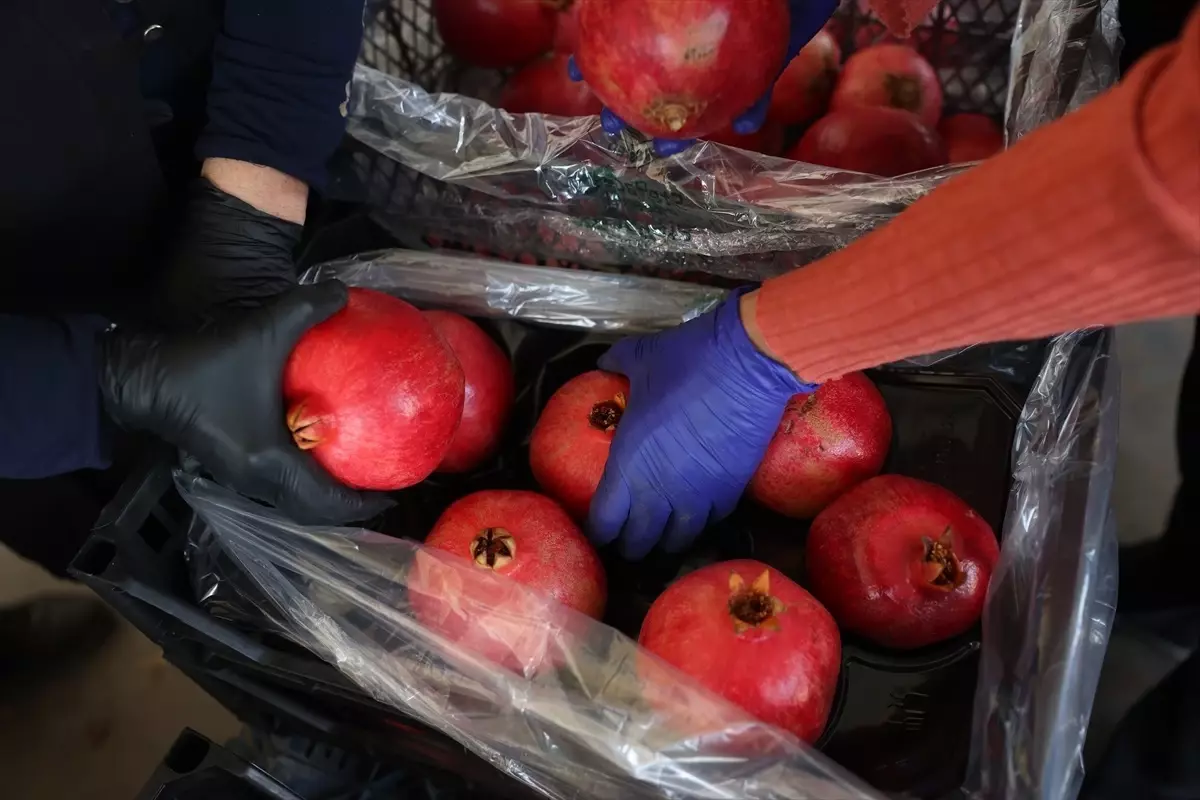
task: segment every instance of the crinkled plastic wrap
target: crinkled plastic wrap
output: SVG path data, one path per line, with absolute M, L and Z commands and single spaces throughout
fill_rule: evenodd
M 715 307 L 727 295 L 727 290 L 700 284 L 638 276 L 517 264 L 485 257 L 469 257 L 429 251 L 387 250 L 369 252 L 315 265 L 300 276 L 302 284 L 335 278 L 351 286 L 370 288 L 398 296 L 422 307 L 439 307 L 483 318 L 511 318 L 536 324 L 616 334 L 650 333 L 673 327 Z M 903 367 L 940 367 L 975 372 L 993 372 L 1024 380 L 1038 367 L 1043 342 L 975 346 L 911 357 L 894 364 Z
M 727 292 L 721 289 L 695 284 L 646 277 L 523 265 L 487 259 L 418 251 L 390 250 L 362 254 L 311 267 L 300 279 L 307 283 L 336 278 L 352 286 L 367 287 L 393 294 L 423 307 L 435 306 L 478 317 L 510 317 L 541 324 L 618 333 L 654 332 L 680 324 L 715 307 Z
M 493 573 L 480 572 L 473 564 L 423 549 L 417 542 L 362 530 L 301 527 L 189 474 L 178 474 L 179 488 L 203 521 L 205 547 L 218 549 L 228 583 L 243 591 L 242 600 L 291 638 L 331 663 L 372 696 L 444 732 L 506 773 L 554 798 L 882 798 L 820 753 L 747 715 L 642 651 L 628 638 Z M 1083 740 L 1116 601 L 1116 543 L 1108 508 L 1116 433 L 1116 379 L 1105 333 L 1073 333 L 1052 340 L 1039 376 L 1022 413 L 1013 452 L 1014 483 L 1002 535 L 1002 555 L 988 595 L 965 795 L 992 800 L 1069 800 L 1079 789 Z M 445 621 L 454 613 L 479 621 L 512 655 L 506 668 L 457 643 Z
M 736 280 L 761 280 L 806 264 L 883 224 L 964 166 L 951 166 L 889 180 L 794 162 L 704 142 L 672 158 L 658 159 L 638 134 L 607 135 L 596 117 L 564 118 L 534 114 L 512 115 L 466 95 L 426 92 L 420 86 L 366 67 L 358 67 L 352 87 L 348 130 L 354 142 L 334 167 L 334 194 L 370 203 L 378 219 L 408 247 L 458 248 L 514 260 L 646 271 L 664 278 L 699 272 Z M 954 95 L 961 84 L 1002 92 L 991 76 L 1011 37 L 1006 126 L 1012 140 L 1080 105 L 1116 81 L 1119 41 L 1115 0 L 1024 0 L 1015 16 L 1007 9 L 1000 19 L 1015 19 L 1014 31 L 989 18 L 963 24 L 986 59 L 955 65 L 945 80 L 959 110 L 972 110 L 973 97 Z

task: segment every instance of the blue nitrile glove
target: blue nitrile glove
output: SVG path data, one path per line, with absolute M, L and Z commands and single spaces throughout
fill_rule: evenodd
M 602 480 L 590 507 L 589 532 L 599 546 L 619 538 L 622 555 L 633 560 L 644 558 L 660 540 L 668 552 L 684 551 L 707 525 L 731 514 L 763 457 L 791 396 L 816 388 L 801 381 L 783 365 L 762 354 L 749 339 L 739 314 L 740 291 L 713 311 L 673 329 L 658 334 L 626 338 L 610 349 L 599 361 L 600 368 L 626 375 L 631 383 L 627 407 L 618 425 Z
M 823 27 L 838 7 L 839 0 L 789 0 L 791 29 L 788 48 L 782 69 L 787 67 L 800 51 Z M 747 135 L 756 133 L 765 122 L 771 101 L 772 90 L 768 90 L 748 111 L 734 121 L 733 127 L 736 134 Z M 653 143 L 655 152 L 661 157 L 668 157 L 684 151 L 694 143 L 695 139 L 674 139 L 654 138 Z M 627 125 L 623 120 L 607 108 L 603 108 L 601 114 L 602 127 L 609 134 L 619 134 Z M 579 82 L 585 80 L 573 55 L 568 62 L 569 76 L 574 81 Z

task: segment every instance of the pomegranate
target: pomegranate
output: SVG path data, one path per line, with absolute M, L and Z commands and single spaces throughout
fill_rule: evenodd
M 571 629 L 569 615 L 559 616 L 548 604 L 491 576 L 503 576 L 580 613 L 598 619 L 603 613 L 606 600 L 606 580 L 602 564 L 588 540 L 560 506 L 534 491 L 478 491 L 455 502 L 445 510 L 424 542 L 425 549 L 441 551 L 463 561 L 459 569 L 431 557 L 417 558 L 409 577 L 409 595 L 416 617 L 427 627 L 468 650 L 515 671 L 530 675 L 556 656 L 563 628 Z
M 776 83 L 768 113 L 769 119 L 777 123 L 788 126 L 804 124 L 824 113 L 827 108 L 836 82 L 841 60 L 840 50 L 833 36 L 829 32 L 822 30 L 810 41 L 788 65 Z
M 905 110 L 916 114 L 926 126 L 935 128 L 941 116 L 943 96 L 936 72 L 927 60 L 911 47 L 897 44 L 880 44 L 861 50 L 850 57 L 844 65 L 842 77 L 833 93 L 831 107 L 835 111 L 853 108 L 881 106 Z
M 459 60 L 484 68 L 503 68 L 519 66 L 550 50 L 554 41 L 558 12 L 563 0 L 433 0 L 433 12 L 439 33 L 448 51 Z
M 892 434 L 892 422 L 883 398 L 872 382 L 863 373 L 853 373 L 824 384 L 813 393 L 796 395 L 788 403 L 779 427 L 748 487 L 751 498 L 780 514 L 799 519 L 809 519 L 850 488 L 879 473 L 886 457 Z
M 786 0 L 579 0 L 579 43 L 576 55 L 579 68 L 594 92 L 613 112 L 647 135 L 674 138 L 699 138 L 723 129 L 749 109 L 773 84 L 784 64 L 791 21 Z
M 937 5 L 940 0 L 870 0 L 869 5 L 872 11 L 883 21 L 891 35 L 902 39 L 910 36 L 919 23 L 927 17 Z
M 946 117 L 939 123 L 938 130 L 945 143 L 950 163 L 961 163 L 986 159 L 1002 151 L 1005 145 L 1004 136 L 998 125 L 990 118 L 981 114 L 968 114 L 964 113 Z
M 309 451 L 324 468 L 345 484 L 358 489 L 392 490 L 414 485 L 428 476 L 443 459 L 461 420 L 464 400 L 464 373 L 457 359 L 421 312 L 404 301 L 376 291 L 351 288 L 346 308 L 309 330 L 292 351 L 284 371 L 284 395 L 288 404 L 287 423 L 298 446 Z
M 425 316 L 456 356 L 462 368 L 465 380 L 464 399 L 461 421 L 438 468 L 440 472 L 458 473 L 472 470 L 492 456 L 498 446 L 513 403 L 515 391 L 511 365 L 506 354 L 480 327 L 464 316 L 446 311 L 425 311 Z
M 817 121 L 787 155 L 788 159 L 887 177 L 893 177 L 946 164 L 944 145 L 937 134 L 909 112 L 883 107 L 864 107 L 834 111 Z
M 1000 553 L 997 540 L 989 525 L 959 498 L 942 487 L 909 477 L 888 475 L 874 477 L 843 495 L 818 515 L 811 526 L 805 552 L 811 588 L 843 627 L 883 646 L 904 649 L 921 647 L 953 637 L 970 629 L 980 619 L 988 585 Z
M 828 611 L 804 589 L 773 568 L 754 560 L 738 560 L 708 565 L 675 581 L 654 601 L 645 618 L 638 639 L 640 645 L 757 718 L 789 731 L 805 742 L 813 743 L 824 730 L 834 699 L 841 662 L 841 646 L 838 628 Z M 646 696 L 653 702 L 657 693 L 651 687 Z
M 753 134 L 742 135 L 735 132 L 731 126 L 715 134 L 711 134 L 705 137 L 708 141 L 716 142 L 741 149 L 772 156 L 780 156 L 784 149 L 785 131 L 782 125 L 768 121 L 759 131 Z
M 508 81 L 500 98 L 500 106 L 511 113 L 528 113 L 532 112 L 562 116 L 586 116 L 600 113 L 602 105 L 585 83 L 571 81 L 566 68 L 569 56 L 558 54 L 535 61 L 514 74 Z
M 533 474 L 540 486 L 578 520 L 585 519 L 604 470 L 613 437 L 627 402 L 629 383 L 624 376 L 601 371 L 591 371 L 571 379 L 552 395 L 534 427 L 530 442 L 530 461 Z
M 575 53 L 578 47 L 579 37 L 579 19 L 578 15 L 579 5 L 575 0 L 559 0 L 563 6 L 561 12 L 556 19 L 556 27 L 553 46 L 554 52 L 570 56 Z

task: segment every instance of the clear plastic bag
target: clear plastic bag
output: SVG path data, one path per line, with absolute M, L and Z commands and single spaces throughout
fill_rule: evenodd
M 311 267 L 300 279 L 303 284 L 336 278 L 351 286 L 366 287 L 393 294 L 423 307 L 435 306 L 478 317 L 510 317 L 541 324 L 617 333 L 653 332 L 680 324 L 715 307 L 727 293 L 723 289 L 646 277 L 522 265 L 488 259 L 418 251 L 392 250 L 363 254 Z
M 179 489 L 199 514 L 208 568 L 239 591 L 242 602 L 291 638 L 336 666 L 372 696 L 450 735 L 493 765 L 551 797 L 881 798 L 824 756 L 715 697 L 647 654 L 623 635 L 493 574 L 482 575 L 469 563 L 427 551 L 415 542 L 361 530 L 301 527 L 192 475 L 178 474 Z M 971 764 L 965 790 L 983 798 L 1067 800 L 1078 790 L 1084 735 L 1115 604 L 1116 550 L 1107 502 L 1112 476 L 1116 417 L 1115 386 L 1106 333 L 1074 333 L 1054 339 L 1022 415 L 1013 453 L 1014 485 L 1004 526 L 1001 560 L 989 591 L 971 742 Z M 437 623 L 414 608 L 414 589 L 476 618 L 483 617 L 525 656 L 518 671 L 502 669 L 443 635 Z M 470 580 L 491 582 L 485 600 L 442 589 Z
M 641 271 L 667 278 L 699 272 L 734 280 L 762 280 L 810 262 L 891 220 L 901 210 L 966 167 L 954 166 L 888 179 L 804 164 L 703 141 L 673 158 L 657 159 L 646 141 L 636 134 L 607 135 L 596 117 L 564 118 L 536 114 L 512 115 L 466 95 L 427 92 L 418 85 L 367 67 L 358 67 L 351 90 L 348 131 L 353 141 L 333 169 L 336 195 L 366 202 L 405 247 L 458 248 L 508 259 Z M 987 13 L 1014 20 L 1005 122 L 1010 142 L 1077 107 L 1116 81 L 1119 45 L 1115 0 L 1024 0 L 1016 14 L 994 2 Z M 950 96 L 961 83 L 994 92 L 1003 85 L 1004 32 L 994 18 L 974 20 L 965 4 L 952 4 L 970 41 L 987 51 L 988 58 L 955 66 L 946 76 Z M 972 97 L 956 98 L 959 109 L 971 110 Z

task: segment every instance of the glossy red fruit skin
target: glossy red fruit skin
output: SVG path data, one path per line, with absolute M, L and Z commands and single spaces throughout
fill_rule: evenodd
M 806 563 L 810 587 L 844 629 L 888 648 L 912 649 L 943 641 L 968 631 L 981 617 L 987 588 L 999 557 L 999 545 L 991 527 L 957 496 L 942 487 L 906 476 L 885 475 L 870 479 L 846 493 L 817 516 L 810 529 L 806 547 Z M 933 582 L 926 559 L 930 544 L 944 539 L 958 561 L 957 580 L 941 586 Z
M 829 32 L 822 30 L 806 45 L 788 65 L 775 85 L 768 114 L 770 120 L 785 126 L 802 125 L 822 115 L 828 107 L 840 69 L 841 52 L 834 38 Z
M 699 138 L 723 129 L 745 112 L 772 86 L 785 61 L 790 18 L 786 0 L 579 0 L 579 44 L 576 57 L 579 68 L 594 92 L 608 108 L 645 135 L 672 138 Z
M 534 477 L 546 493 L 559 502 L 577 521 L 586 519 L 590 505 L 604 471 L 615 430 L 598 427 L 592 421 L 592 413 L 597 404 L 624 404 L 628 398 L 629 382 L 624 376 L 601 371 L 591 371 L 571 379 L 552 395 L 534 427 L 530 442 L 530 464 Z
M 562 116 L 585 116 L 599 114 L 603 105 L 584 82 L 575 82 L 570 79 L 567 69 L 568 56 L 559 54 L 549 56 L 531 63 L 513 75 L 506 84 L 500 99 L 500 106 L 511 113 L 538 113 Z
M 731 126 L 715 134 L 707 135 L 706 140 L 769 156 L 777 157 L 781 155 L 784 149 L 785 137 L 785 130 L 780 124 L 767 121 L 760 130 L 753 134 L 743 135 L 736 133 Z
M 550 50 L 554 41 L 557 18 L 557 3 L 552 0 L 433 0 L 433 12 L 439 32 L 447 50 L 459 60 L 483 68 L 506 68 L 519 66 Z
M 1005 145 L 1004 136 L 1000 128 L 991 118 L 981 114 L 969 114 L 965 113 L 952 115 L 941 120 L 938 129 L 946 146 L 949 162 L 953 164 L 984 160 L 1002 151 Z
M 607 596 L 605 571 L 590 542 L 560 506 L 543 495 L 528 491 L 494 490 L 472 493 L 447 507 L 424 542 L 424 546 L 462 559 L 471 569 L 505 576 L 573 610 L 598 620 L 603 614 Z M 492 581 L 464 581 L 461 570 L 447 575 L 445 569 L 418 559 L 409 574 L 409 597 L 417 620 L 459 646 L 507 668 L 529 674 L 557 657 L 557 644 L 544 625 L 531 624 L 543 610 L 543 604 L 507 595 L 508 604 L 499 602 Z M 489 529 L 495 537 L 508 537 L 511 559 L 497 559 L 494 567 L 488 567 L 476 546 Z
M 834 111 L 817 121 L 788 153 L 787 158 L 803 162 L 887 177 L 894 177 L 947 164 L 945 149 L 938 134 L 909 112 L 883 107 L 864 107 Z
M 810 593 L 773 568 L 754 560 L 737 560 L 709 565 L 677 579 L 654 601 L 644 620 L 638 639 L 639 645 L 764 722 L 786 729 L 807 743 L 815 742 L 824 731 L 836 692 L 841 662 L 840 634 L 832 616 Z M 762 584 L 765 575 L 768 593 L 781 604 L 766 624 L 742 625 L 731 611 L 731 600 L 737 593 L 732 586 L 740 582 L 743 591 Z M 655 692 L 647 692 L 653 703 Z
M 501 440 L 513 403 L 515 390 L 511 364 L 507 356 L 497 343 L 472 321 L 464 316 L 449 311 L 424 311 L 424 315 L 453 352 L 463 370 L 465 382 L 463 410 L 460 423 L 438 468 L 438 472 L 456 473 L 467 472 L 477 467 L 493 455 Z
M 872 382 L 863 373 L 851 373 L 840 379 L 825 383 L 812 393 L 796 395 L 789 401 L 780 425 L 748 487 L 749 494 L 757 502 L 783 515 L 798 519 L 810 519 L 850 488 L 879 473 L 887 456 L 892 434 L 892 420 L 882 396 Z
M 464 373 L 457 359 L 421 312 L 404 301 L 376 291 L 351 288 L 346 308 L 309 330 L 296 345 L 285 366 L 283 387 L 292 434 L 335 478 L 357 489 L 392 490 L 408 487 L 425 479 L 442 461 L 461 420 L 464 398 Z
M 577 51 L 579 40 L 579 3 L 574 0 L 559 0 L 565 4 L 556 19 L 556 29 L 554 38 L 553 49 L 556 54 L 572 55 Z
M 942 113 L 943 93 L 936 72 L 930 63 L 913 48 L 898 44 L 880 44 L 858 51 L 847 60 L 831 101 L 831 110 L 836 111 L 854 108 L 879 106 L 902 109 L 914 113 L 930 128 L 936 128 Z

